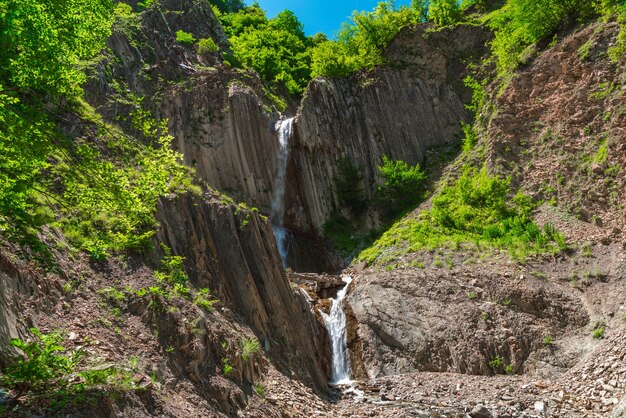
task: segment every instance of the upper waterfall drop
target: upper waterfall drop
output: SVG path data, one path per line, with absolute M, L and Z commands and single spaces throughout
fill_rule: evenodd
M 293 124 L 295 117 L 281 120 L 276 123 L 276 131 L 278 132 L 279 148 L 279 152 L 277 162 L 277 171 L 271 205 L 271 212 L 270 216 L 275 237 L 283 266 L 285 266 L 288 253 L 289 241 L 289 231 L 284 228 L 285 199 L 285 181 L 287 164 L 289 153 L 289 141 L 293 133 Z

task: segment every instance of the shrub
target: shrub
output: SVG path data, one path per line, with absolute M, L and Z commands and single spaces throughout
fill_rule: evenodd
M 198 41 L 198 53 L 201 54 L 214 54 L 218 52 L 219 51 L 219 47 L 212 38 L 203 38 Z
M 233 366 L 230 364 L 228 359 L 227 358 L 223 358 L 222 361 L 223 365 L 222 369 L 224 376 L 228 377 L 229 376 L 231 375 L 234 370 Z
M 193 302 L 198 306 L 208 312 L 212 312 L 214 303 L 220 302 L 216 299 L 211 299 L 210 290 L 206 288 L 203 288 L 198 291 L 195 296 Z
M 475 146 L 478 140 L 477 136 L 472 126 L 473 125 L 462 123 L 462 129 L 464 133 L 463 142 L 463 152 L 469 152 Z
M 178 30 L 176 33 L 176 40 L 181 43 L 186 44 L 191 44 L 195 43 L 195 39 L 191 33 L 186 32 L 182 30 Z
M 313 40 L 305 36 L 302 25 L 294 14 L 290 11 L 286 10 L 280 13 L 273 19 L 267 19 L 264 12 L 256 2 L 252 5 L 244 8 L 235 13 L 221 14 L 220 20 L 229 39 L 233 53 L 225 59 L 233 66 L 243 66 L 255 69 L 264 81 L 271 85 L 283 84 L 291 94 L 300 94 L 311 79 L 310 58 L 310 49 Z
M 595 326 L 592 335 L 594 339 L 604 339 L 604 335 L 606 330 L 606 325 L 602 322 L 598 322 Z
M 133 384 L 132 372 L 120 370 L 111 365 L 105 367 L 95 364 L 82 349 L 68 350 L 62 345 L 63 337 L 58 333 L 44 334 L 34 328 L 30 328 L 33 338 L 30 342 L 19 339 L 12 339 L 10 344 L 22 352 L 22 357 L 13 365 L 6 368 L 0 376 L 0 385 L 16 391 L 15 400 L 17 401 L 27 394 L 32 398 L 42 397 L 48 400 L 82 392 L 96 385 L 108 384 L 113 385 L 119 389 L 130 388 Z
M 255 391 L 259 397 L 264 398 L 265 396 L 265 387 L 260 383 L 258 383 L 254 385 L 254 389 Z
M 405 161 L 399 160 L 394 161 L 383 155 L 383 164 L 378 167 L 379 173 L 384 181 L 384 186 L 377 189 L 378 198 L 384 206 L 388 214 L 394 214 L 417 203 L 420 198 L 420 192 L 423 182 L 426 178 L 426 174 L 421 168 L 419 164 L 410 167 Z
M 121 3 L 117 3 L 114 9 L 114 14 L 116 18 L 123 18 L 125 19 L 130 18 L 134 15 L 132 7 L 126 3 L 120 2 Z

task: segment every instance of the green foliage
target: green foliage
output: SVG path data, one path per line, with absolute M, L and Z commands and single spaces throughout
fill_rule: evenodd
M 422 2 L 414 1 L 412 7 L 396 7 L 393 1 L 381 1 L 372 12 L 353 12 L 350 23 L 345 23 L 339 32 L 336 41 L 326 41 L 319 44 L 312 52 L 312 76 L 346 77 L 361 69 L 370 69 L 377 65 L 384 64 L 383 53 L 389 44 L 401 29 L 406 26 L 413 25 L 423 20 L 424 11 Z
M 160 270 L 154 272 L 154 276 L 159 284 L 166 284 L 171 287 L 174 295 L 190 299 L 192 293 L 188 285 L 188 277 L 183 268 L 183 265 L 185 258 L 181 256 L 172 256 L 169 249 L 165 246 L 162 247 L 167 254 L 163 257 Z M 202 298 L 207 295 L 201 295 L 200 297 Z M 200 299 L 201 303 L 205 299 Z
M 592 335 L 594 339 L 604 339 L 605 337 L 606 326 L 604 322 L 600 322 L 598 323 L 597 323 L 593 331 Z
M 606 162 L 608 155 L 608 140 L 605 140 L 601 145 L 596 153 L 593 157 L 593 162 L 599 164 L 603 164 Z
M 244 361 L 248 361 L 251 356 L 260 351 L 260 344 L 258 338 L 245 338 L 240 343 L 242 352 L 241 356 Z
M 227 377 L 231 375 L 233 373 L 234 369 L 232 365 L 230 364 L 228 359 L 227 358 L 223 358 L 222 361 L 223 365 L 222 370 L 225 377 Z
M 2 383 L 21 392 L 29 390 L 40 390 L 49 385 L 65 386 L 70 383 L 67 380 L 81 360 L 84 355 L 81 351 L 73 351 L 67 352 L 61 344 L 64 339 L 58 334 L 45 335 L 33 328 L 31 332 L 35 338 L 30 342 L 25 342 L 19 339 L 12 339 L 10 344 L 22 352 L 24 357 L 15 364 L 7 369 Z
M 212 38 L 203 38 L 198 41 L 198 53 L 201 54 L 214 54 L 218 52 L 219 51 L 219 47 Z
M 47 160 L 54 146 L 51 139 L 55 136 L 55 127 L 37 96 L 44 95 L 53 99 L 63 95 L 76 95 L 81 91 L 80 85 L 85 79 L 77 64 L 82 60 L 90 58 L 104 46 L 104 41 L 110 32 L 110 14 L 112 7 L 110 0 L 65 0 L 52 3 L 42 0 L 6 0 L 0 4 L 0 107 L 0 232 L 22 234 L 27 228 L 40 226 L 45 220 L 38 218 L 33 212 L 35 204 L 29 199 L 38 177 L 49 165 Z
M 51 198 L 50 204 L 59 204 L 57 211 L 61 215 L 52 224 L 61 228 L 71 243 L 91 254 L 94 259 L 105 258 L 109 250 L 144 249 L 148 247 L 155 227 L 154 215 L 159 197 L 171 193 L 175 193 L 189 189 L 191 182 L 190 171 L 182 165 L 182 156 L 170 148 L 172 136 L 162 134 L 167 130 L 167 121 L 156 122 L 149 113 L 139 107 L 129 113 L 130 122 L 153 144 L 146 145 L 107 126 L 97 123 L 100 135 L 97 147 L 88 139 L 64 140 L 49 160 L 53 162 L 45 182 L 48 192 L 39 199 L 45 204 L 47 197 Z M 60 186 L 57 179 L 62 179 Z
M 263 10 L 256 3 L 237 12 L 218 15 L 230 42 L 233 53 L 227 60 L 231 65 L 248 67 L 255 69 L 266 83 L 284 85 L 291 94 L 301 93 L 308 83 L 311 77 L 309 49 L 312 45 L 312 40 L 305 36 L 302 25 L 294 14 L 290 11 L 286 10 L 280 13 L 273 19 L 267 19 Z
M 428 15 L 429 19 L 439 26 L 447 26 L 459 22 L 462 16 L 458 1 L 456 0 L 431 0 L 428 10 Z
M 120 2 L 115 5 L 114 12 L 114 16 L 117 18 L 127 19 L 133 17 L 134 13 L 132 7 L 126 3 Z
M 229 13 L 236 12 L 244 8 L 244 0 L 208 0 L 214 6 L 222 13 Z
M 472 125 L 468 124 L 462 123 L 462 129 L 464 133 L 463 142 L 463 151 L 467 153 L 475 146 L 478 141 L 478 139 Z
M 258 383 L 254 385 L 254 389 L 258 396 L 262 398 L 266 397 L 265 396 L 265 387 L 260 383 Z
M 124 293 L 111 286 L 109 286 L 98 290 L 98 294 L 99 294 L 107 300 L 116 303 L 123 302 L 126 298 Z
M 0 39 L 0 85 L 4 85 L 3 92 L 31 89 L 54 96 L 77 93 L 85 78 L 76 65 L 82 60 L 90 58 L 101 50 L 110 31 L 112 4 L 111 0 L 60 0 L 53 3 L 42 0 L 5 0 L 0 5 L 1 34 Z
M 555 344 L 554 342 L 554 338 L 552 336 L 548 335 L 544 337 L 542 342 L 543 342 L 544 345 L 551 345 Z
M 467 75 L 463 81 L 465 86 L 472 90 L 472 99 L 471 104 L 466 104 L 465 108 L 471 111 L 475 114 L 478 114 L 482 109 L 484 105 L 487 98 L 487 93 L 486 89 L 487 79 L 480 82 L 470 75 Z
M 21 351 L 22 357 L 18 359 L 16 363 L 8 367 L 0 373 L 0 385 L 16 391 L 15 399 L 18 400 L 27 394 L 31 397 L 53 398 L 64 394 L 69 395 L 79 393 L 97 385 L 114 385 L 118 388 L 130 387 L 132 383 L 132 374 L 111 365 L 98 364 L 89 359 L 86 352 L 81 349 L 69 350 L 63 347 L 63 339 L 59 333 L 43 334 L 35 328 L 31 328 L 32 340 L 26 341 L 19 339 L 11 339 L 11 345 Z
M 443 246 L 457 248 L 460 243 L 468 243 L 489 248 L 507 248 L 513 256 L 523 257 L 527 254 L 558 251 L 565 247 L 565 239 L 549 224 L 542 230 L 532 220 L 531 216 L 535 206 L 528 197 L 520 192 L 510 200 L 510 180 L 488 175 L 486 169 L 479 170 L 467 165 L 456 181 L 444 185 L 438 195 L 433 198 L 432 209 L 421 212 L 419 216 L 401 220 L 394 225 L 371 247 L 360 253 L 359 259 L 372 263 L 381 257 L 387 258 L 424 249 L 435 249 Z
M 409 166 L 405 161 L 399 160 L 394 161 L 383 155 L 383 164 L 378 167 L 379 173 L 384 181 L 384 186 L 378 189 L 378 197 L 384 204 L 385 208 L 393 214 L 397 214 L 400 211 L 416 204 L 420 198 L 420 192 L 423 181 L 426 179 L 426 175 L 419 165 Z
M 208 312 L 212 312 L 214 304 L 220 301 L 216 299 L 211 299 L 210 290 L 206 288 L 201 288 L 203 289 L 198 290 L 195 296 L 194 295 L 193 303 Z
M 186 32 L 182 30 L 177 30 L 176 35 L 176 40 L 181 43 L 186 44 L 193 44 L 195 43 L 195 39 L 191 33 Z
M 623 58 L 626 53 L 626 3 L 620 6 L 614 5 L 612 1 L 608 0 L 604 0 L 606 4 L 603 9 L 605 15 L 609 15 L 617 14 L 617 20 L 620 26 L 620 31 L 616 42 L 607 51 L 612 62 L 618 62 Z
M 187 188 L 190 184 L 189 171 L 180 164 L 181 156 L 170 149 L 171 137 L 166 135 L 166 121 L 157 122 L 136 102 L 129 117 L 146 142 L 140 142 L 123 134 L 117 129 L 102 122 L 101 118 L 87 105 L 81 102 L 81 85 L 85 77 L 78 64 L 83 60 L 91 58 L 102 49 L 110 30 L 113 7 L 109 0 L 62 0 L 51 4 L 42 0 L 10 1 L 0 4 L 1 28 L 0 51 L 0 233 L 9 238 L 20 240 L 29 235 L 34 235 L 39 227 L 47 223 L 62 230 L 72 244 L 87 251 L 97 260 L 103 259 L 113 250 L 145 248 L 153 232 L 156 203 L 160 196 Z M 71 140 L 63 135 L 57 125 L 60 115 L 71 118 L 73 127 L 79 127 L 80 133 Z M 117 17 L 131 15 L 127 5 L 119 3 L 115 10 Z
M 502 74 L 507 74 L 513 71 L 523 60 L 523 53 L 528 47 L 537 43 L 551 38 L 554 34 L 576 22 L 606 11 L 614 5 L 619 4 L 617 0 L 598 1 L 580 0 L 508 0 L 507 4 L 492 16 L 490 24 L 496 35 L 492 45 L 493 52 L 497 57 L 498 70 Z
M 500 369 L 504 366 L 504 363 L 502 358 L 498 356 L 496 356 L 488 363 L 491 368 L 495 370 Z

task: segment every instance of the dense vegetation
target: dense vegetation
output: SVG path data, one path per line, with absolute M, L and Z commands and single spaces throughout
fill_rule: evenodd
M 481 1 L 468 0 L 461 2 L 454 0 L 413 0 L 410 6 L 396 7 L 395 1 L 381 1 L 373 11 L 354 11 L 349 23 L 344 23 L 336 35 L 336 40 L 328 40 L 325 35 L 305 36 L 302 25 L 291 11 L 286 10 L 269 20 L 257 3 L 228 12 L 216 2 L 214 9 L 223 25 L 232 47 L 232 55 L 226 58 L 231 65 L 248 67 L 256 70 L 266 82 L 274 86 L 283 84 L 291 94 L 301 93 L 312 77 L 320 76 L 341 77 L 350 75 L 356 71 L 384 64 L 383 53 L 391 41 L 403 27 L 430 20 L 439 25 L 447 25 L 460 21 L 463 10 Z
M 119 129 L 106 123 L 82 101 L 81 83 L 86 79 L 80 64 L 99 54 L 110 31 L 113 6 L 110 0 L 65 0 L 52 3 L 42 0 L 8 0 L 0 4 L 2 22 L 0 42 L 0 231 L 9 238 L 22 239 L 33 236 L 42 225 L 47 224 L 61 228 L 74 246 L 88 251 L 96 258 L 104 257 L 108 250 L 144 247 L 148 241 L 154 221 L 153 217 L 158 197 L 176 189 L 189 186 L 189 175 L 179 162 L 181 157 L 169 149 L 171 137 L 167 136 L 164 121 L 156 122 L 141 106 L 141 98 L 135 98 L 135 110 L 127 117 L 143 138 L 139 141 L 122 133 Z M 62 131 L 70 125 L 82 127 L 79 134 L 69 138 Z
M 485 168 L 479 170 L 467 165 L 458 179 L 445 185 L 439 193 L 433 198 L 432 209 L 423 211 L 417 216 L 404 219 L 398 222 L 391 228 L 371 247 L 361 253 L 358 258 L 370 262 L 385 262 L 407 253 L 415 252 L 424 249 L 434 249 L 442 247 L 458 248 L 463 244 L 473 245 L 477 250 L 493 248 L 508 249 L 513 256 L 523 257 L 529 254 L 565 249 L 565 239 L 552 227 L 548 225 L 542 230 L 532 220 L 532 213 L 535 207 L 529 198 L 520 192 L 510 202 L 509 197 L 511 193 L 510 180 L 488 175 Z
M 256 3 L 233 13 L 223 13 L 219 10 L 215 10 L 222 24 L 231 44 L 232 54 L 226 58 L 231 65 L 254 68 L 264 80 L 273 85 L 283 84 L 291 94 L 301 93 L 310 78 L 310 49 L 315 45 L 315 39 L 305 36 L 302 25 L 293 13 L 286 10 L 280 13 L 273 19 L 268 19 L 262 9 Z
M 498 67 L 500 74 L 506 74 L 516 69 L 519 64 L 525 63 L 533 56 L 535 45 L 543 41 L 550 40 L 560 31 L 571 27 L 592 17 L 602 15 L 609 16 L 626 12 L 623 0 L 615 0 L 508 0 L 504 6 L 488 17 L 488 24 L 495 32 L 496 36 L 492 44 L 493 53 L 497 58 Z

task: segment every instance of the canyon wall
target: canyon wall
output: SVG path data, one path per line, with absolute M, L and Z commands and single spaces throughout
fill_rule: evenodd
M 214 199 L 204 199 L 187 195 L 173 200 L 165 200 L 161 202 L 158 216 L 161 227 L 158 234 L 158 241 L 169 246 L 173 253 L 186 257 L 186 268 L 192 281 L 197 288 L 208 287 L 239 317 L 254 330 L 271 358 L 287 370 L 294 371 L 302 380 L 320 391 L 325 391 L 329 370 L 328 362 L 330 357 L 327 332 L 321 319 L 307 301 L 303 292 L 297 287 L 292 287 L 283 270 L 272 232 L 271 225 L 256 212 L 240 210 L 235 206 L 225 205 Z

